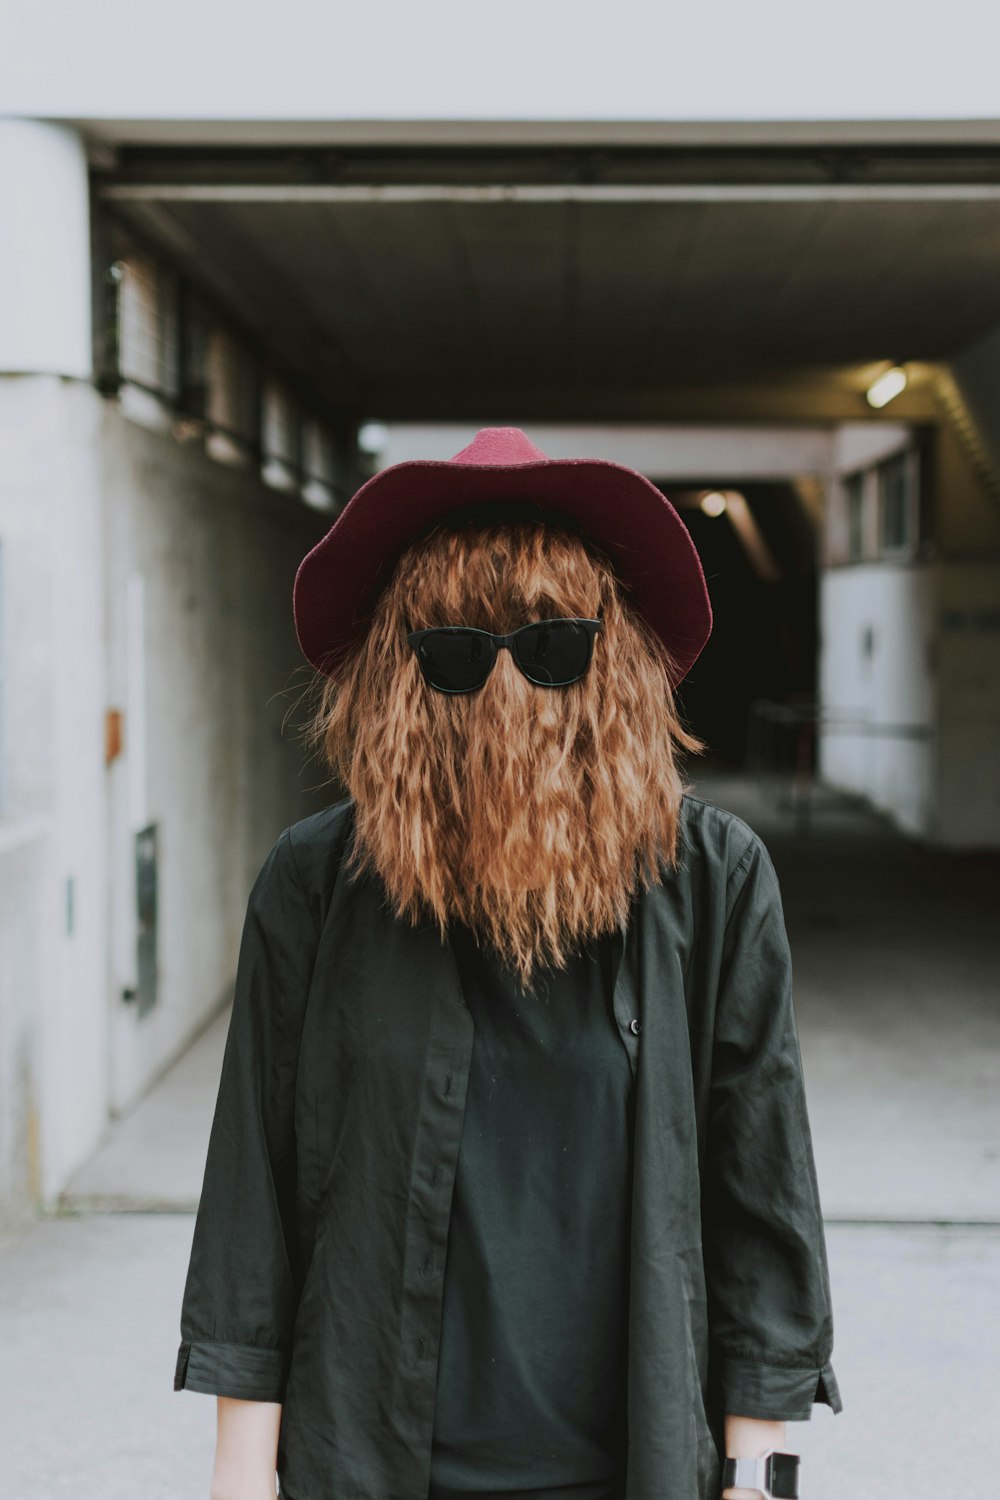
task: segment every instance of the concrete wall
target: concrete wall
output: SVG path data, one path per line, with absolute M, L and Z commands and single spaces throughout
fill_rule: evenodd
M 309 674 L 295 639 L 290 600 L 295 567 L 330 521 L 289 494 L 269 490 L 247 472 L 212 462 L 200 451 L 133 423 L 107 402 L 102 430 L 109 701 L 125 711 L 125 754 L 109 768 L 111 1104 L 124 1109 L 183 1047 L 227 994 L 234 972 L 248 889 L 268 847 L 283 825 L 330 800 L 330 792 L 306 793 L 322 779 L 317 767 L 304 768 L 293 730 L 304 710 L 295 708 Z M 159 1003 L 140 1020 L 121 992 L 135 983 L 134 833 L 147 821 L 157 824 L 159 848 Z
M 90 386 L 55 376 L 0 376 L 0 529 L 4 582 L 4 797 L 0 827 L 0 1213 L 18 1219 L 37 1194 L 52 1192 L 104 1124 L 108 1071 L 104 954 L 107 922 L 103 744 L 105 682 L 102 520 L 99 454 L 101 403 Z
M 162 434 L 138 426 L 84 382 L 39 375 L 0 378 L 0 535 L 4 580 L 4 802 L 0 822 L 0 1220 L 15 1221 L 52 1199 L 96 1144 L 112 1112 L 127 1109 L 224 1001 L 234 973 L 247 892 L 267 847 L 285 824 L 330 800 L 317 767 L 306 767 L 295 736 L 296 704 L 309 672 L 295 641 L 290 599 L 295 566 L 331 518 Z M 122 991 L 136 987 L 135 829 L 155 821 L 159 838 L 159 999 L 143 1016 Z M 124 712 L 123 752 L 105 765 L 105 710 Z
M 820 740 L 819 773 L 827 783 L 863 794 L 908 832 L 942 847 L 1000 849 L 1000 513 L 975 475 L 955 431 L 943 424 L 936 435 L 929 481 L 933 497 L 933 555 L 925 561 L 899 562 L 887 559 L 826 567 L 820 576 L 820 698 L 827 712 L 870 723 L 871 734 L 831 728 Z M 905 427 L 851 425 L 838 431 L 834 446 L 834 476 L 880 460 L 906 439 Z
M 0 1229 L 30 1219 L 40 1191 L 40 1091 L 42 1084 L 40 1021 L 41 998 L 45 984 L 46 933 L 43 929 L 43 901 L 49 847 L 42 829 L 30 819 L 17 826 L 0 825 Z
M 977 429 L 978 433 L 988 450 L 995 466 L 1000 472 L 1000 326 L 995 326 L 984 336 L 966 347 L 951 362 L 949 368 Z
M 234 974 L 247 892 L 268 845 L 284 825 L 330 799 L 318 769 L 306 768 L 292 728 L 282 726 L 310 672 L 295 641 L 290 600 L 295 567 L 332 518 L 288 494 L 266 488 L 251 469 L 225 466 L 177 440 L 154 402 L 158 431 L 138 424 L 92 386 L 87 159 L 80 136 L 62 125 L 0 118 L 0 419 L 0 644 L 0 1221 L 17 1222 L 54 1198 L 99 1139 L 111 1113 L 128 1108 L 224 1000 Z M 135 833 L 151 822 L 158 832 L 158 999 L 144 1014 L 136 1003 L 138 930 Z M 124 736 L 110 754 L 109 716 L 118 713 Z
M 81 135 L 71 127 L 35 120 L 5 119 L 0 111 L 0 371 L 11 373 L 55 373 L 87 379 L 91 370 L 90 230 L 86 147 Z
M 1000 849 L 1000 561 L 944 562 L 938 574 L 938 627 L 936 647 L 939 712 L 938 822 L 940 842 L 952 847 L 968 849 Z
M 819 698 L 825 713 L 836 719 L 821 736 L 818 747 L 819 776 L 830 785 L 860 793 L 911 834 L 926 836 L 934 825 L 936 752 L 933 738 L 936 704 L 931 645 L 934 611 L 934 573 L 928 564 L 873 560 L 824 566 L 819 579 L 820 641 L 818 671 Z M 882 420 L 840 426 L 833 435 L 831 486 L 844 474 L 878 463 L 907 444 L 909 428 Z M 832 554 L 831 530 L 838 518 L 828 505 L 820 555 L 826 563 Z
M 939 837 L 945 845 L 961 848 L 1000 848 L 1000 502 L 973 472 L 956 434 L 945 428 L 937 443 L 937 467 L 939 576 L 936 667 L 939 686 Z M 999 328 L 963 351 L 949 367 L 980 441 L 1000 478 L 1000 332 Z
M 933 481 L 936 498 L 935 534 L 937 554 L 942 558 L 954 561 L 965 559 L 977 561 L 990 556 L 1000 557 L 1000 504 L 991 499 L 973 471 L 957 435 L 949 426 L 942 426 L 937 433 Z M 995 399 L 1000 415 L 1000 386 Z

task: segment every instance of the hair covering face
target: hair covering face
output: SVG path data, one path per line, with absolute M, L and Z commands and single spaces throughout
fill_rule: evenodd
M 682 727 L 674 704 L 663 642 L 627 604 L 609 560 L 580 535 L 543 521 L 497 521 L 439 525 L 402 553 L 362 640 L 337 684 L 327 681 L 308 733 L 356 802 L 356 833 L 352 864 L 377 873 L 399 918 L 436 921 L 445 940 L 450 921 L 460 919 L 496 948 L 527 989 L 536 966 L 561 966 L 580 942 L 627 923 L 636 882 L 657 880 L 660 861 L 673 861 L 682 784 L 676 747 L 697 751 L 705 746 Z M 426 626 L 460 623 L 504 633 L 536 619 L 561 616 L 603 618 L 586 677 L 564 688 L 530 684 L 504 649 L 482 689 L 461 696 L 438 693 L 425 682 L 406 632 Z

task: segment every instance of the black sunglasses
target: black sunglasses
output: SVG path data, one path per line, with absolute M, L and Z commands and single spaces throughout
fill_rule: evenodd
M 444 693 L 466 693 L 482 687 L 492 671 L 500 648 L 506 646 L 526 679 L 537 685 L 552 687 L 568 685 L 584 677 L 590 663 L 594 633 L 604 624 L 600 619 L 562 618 L 531 622 L 508 634 L 498 634 L 468 626 L 431 627 L 408 632 L 407 639 L 415 651 L 425 679 L 430 686 Z

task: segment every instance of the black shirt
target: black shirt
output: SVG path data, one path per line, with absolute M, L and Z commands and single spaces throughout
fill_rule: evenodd
M 452 949 L 434 923 L 398 920 L 379 881 L 348 877 L 355 805 L 346 799 L 283 830 L 260 869 L 247 904 L 231 1017 L 181 1308 L 173 1388 L 282 1404 L 276 1464 L 283 1493 L 300 1500 L 426 1500 L 429 1488 L 442 1298 L 450 1213 L 475 1032 Z M 737 816 L 686 794 L 681 803 L 680 862 L 638 899 L 615 944 L 614 1019 L 633 1071 L 635 1093 L 628 1324 L 628 1446 L 625 1500 L 718 1500 L 726 1412 L 790 1422 L 809 1419 L 814 1401 L 843 1409 L 831 1361 L 833 1323 L 824 1234 L 792 999 L 791 964 L 776 873 L 763 841 Z
M 431 1470 L 431 1500 L 502 1494 L 508 1500 L 606 1500 L 624 1495 L 632 1070 L 611 1009 L 615 946 L 607 937 L 580 948 L 563 969 L 547 968 L 536 978 L 535 993 L 525 992 L 491 947 L 480 946 L 466 925 L 455 923 L 452 940 L 475 1035 L 448 1236 Z

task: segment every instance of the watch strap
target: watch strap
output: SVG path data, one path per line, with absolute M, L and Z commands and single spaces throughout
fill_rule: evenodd
M 725 1457 L 722 1470 L 722 1488 L 737 1487 L 757 1490 L 769 1500 L 798 1500 L 799 1493 L 798 1482 L 800 1455 L 771 1449 L 766 1455 L 740 1458 Z

